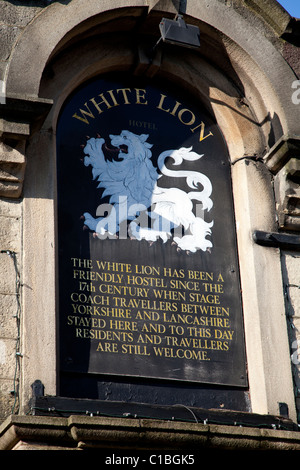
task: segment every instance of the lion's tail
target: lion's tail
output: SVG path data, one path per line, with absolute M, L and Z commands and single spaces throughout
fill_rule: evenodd
M 165 166 L 165 160 L 169 157 L 173 159 L 174 161 L 173 165 L 180 165 L 183 160 L 194 161 L 204 156 L 192 151 L 192 147 L 188 148 L 181 148 L 177 150 L 169 150 L 161 153 L 158 159 L 158 165 L 159 169 L 163 175 L 171 177 L 185 177 L 189 187 L 193 189 L 198 189 L 198 191 L 193 191 L 188 193 L 189 198 L 201 201 L 204 209 L 210 210 L 213 204 L 210 198 L 212 191 L 212 185 L 208 177 L 198 172 L 181 170 L 174 171 Z M 199 184 L 203 187 L 203 191 L 199 191 Z

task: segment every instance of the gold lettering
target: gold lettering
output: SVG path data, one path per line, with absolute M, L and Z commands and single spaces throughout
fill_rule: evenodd
M 124 104 L 130 104 L 130 101 L 128 99 L 127 92 L 131 92 L 131 89 L 129 88 L 120 88 L 122 89 L 117 89 L 117 93 L 122 92 L 124 101 Z
M 118 106 L 119 104 L 116 99 L 114 95 L 113 90 L 108 90 L 108 92 L 110 95 L 114 104 L 114 106 Z
M 204 135 L 205 129 L 205 125 L 203 121 L 199 124 L 199 125 L 189 130 L 194 133 L 194 131 L 200 127 L 199 143 L 200 142 L 201 142 L 210 136 L 213 136 L 213 133 L 210 131 L 205 137 Z
M 193 279 L 206 280 L 213 281 L 213 273 L 210 273 L 202 271 L 196 271 L 188 270 L 188 275 L 189 279 Z
M 186 275 L 185 274 L 183 269 L 175 270 L 177 269 L 168 268 L 164 268 L 163 272 L 164 276 L 173 277 L 177 277 L 182 278 Z
M 122 353 L 125 354 L 132 354 L 137 355 L 150 356 L 150 354 L 147 350 L 147 346 L 145 344 L 144 346 L 138 345 L 128 345 L 123 344 L 122 347 Z
M 178 113 L 178 119 L 184 124 L 188 126 L 192 125 L 195 121 L 196 118 L 195 117 L 194 113 L 188 109 L 184 108 L 185 109 L 181 109 Z M 183 114 L 186 113 L 190 113 L 191 115 L 190 121 L 186 122 L 183 120 Z
M 208 352 L 219 351 L 225 354 L 229 350 L 235 334 L 231 326 L 230 308 L 222 305 L 221 300 L 226 290 L 223 274 L 183 268 L 177 269 L 157 266 L 95 260 L 96 270 L 93 270 L 93 260 L 73 257 L 71 261 L 73 279 L 77 281 L 77 292 L 70 293 L 70 310 L 66 315 L 66 324 L 79 341 L 94 340 L 93 347 L 101 354 L 115 354 L 137 356 L 149 356 L 189 361 L 208 361 L 213 359 Z M 146 104 L 145 90 L 136 89 L 137 104 Z M 114 106 L 119 105 L 116 96 L 111 89 L 108 93 Z M 177 101 L 170 114 L 176 115 L 181 104 Z M 187 114 L 188 110 L 184 108 L 180 118 L 188 123 Z M 162 95 L 160 105 L 166 111 Z M 104 100 L 99 106 L 106 106 Z
M 101 99 L 102 97 L 102 101 L 101 101 L 97 103 L 94 97 L 89 100 L 93 103 L 99 114 L 100 114 L 104 111 L 100 108 L 100 105 L 105 104 L 108 110 L 109 109 L 112 107 L 112 106 L 104 96 L 104 94 L 102 93 L 98 95 Z
M 224 285 L 218 284 L 203 283 L 202 285 L 204 286 L 205 292 L 209 292 L 224 293 L 223 286 Z
M 162 107 L 164 103 L 164 101 L 166 97 L 166 95 L 162 94 L 161 93 L 161 98 L 159 103 L 157 107 L 157 108 L 162 110 L 168 113 L 170 112 L 170 109 L 165 109 Z
M 176 103 L 171 113 L 171 115 L 175 116 L 176 113 L 178 108 L 181 104 L 180 102 L 176 101 Z

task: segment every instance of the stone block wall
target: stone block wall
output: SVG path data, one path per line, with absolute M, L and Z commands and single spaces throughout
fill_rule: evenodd
M 11 413 L 18 411 L 18 395 L 20 376 L 19 362 L 23 359 L 20 355 L 20 324 L 21 282 L 20 276 L 21 256 L 21 250 L 22 202 L 18 200 L 8 200 L 2 199 L 0 202 L 0 420 Z

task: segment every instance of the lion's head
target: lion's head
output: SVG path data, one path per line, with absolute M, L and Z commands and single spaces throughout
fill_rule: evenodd
M 127 130 L 123 130 L 120 135 L 109 135 L 111 141 L 111 145 L 115 147 L 119 150 L 119 157 L 124 158 L 151 158 L 151 153 L 150 148 L 153 146 L 145 141 L 150 137 L 147 134 L 137 135 Z

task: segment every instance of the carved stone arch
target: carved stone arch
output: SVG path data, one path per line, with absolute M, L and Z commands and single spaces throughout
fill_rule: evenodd
M 52 4 L 33 20 L 27 27 L 15 47 L 11 57 L 6 79 L 6 89 L 7 93 L 25 93 L 29 95 L 35 96 L 39 95 L 39 91 L 41 78 L 47 63 L 52 55 L 57 51 L 58 45 L 62 46 L 67 41 L 72 40 L 72 36 L 84 33 L 86 27 L 91 27 L 95 24 L 99 23 L 98 15 L 106 12 L 104 19 L 108 20 L 112 18 L 116 15 L 116 9 L 120 9 L 120 16 L 126 16 L 127 6 L 133 7 L 135 16 L 137 8 L 140 16 L 142 10 L 147 9 L 147 2 L 143 1 L 135 1 L 135 2 L 116 0 L 100 2 L 75 0 L 66 5 L 58 3 Z M 27 67 L 28 61 L 29 59 L 32 67 Z M 32 50 L 35 50 L 35 55 L 32 54 Z M 27 47 L 30 43 L 31 48 Z M 64 17 L 64 21 L 60 20 Z
M 267 111 L 260 103 L 262 119 L 262 123 L 255 117 L 258 113 L 244 98 L 244 90 L 243 85 L 230 63 L 230 59 L 222 43 L 215 44 L 214 40 L 206 39 L 207 50 L 203 57 L 194 51 L 165 49 L 156 51 L 153 58 L 148 51 L 157 40 L 157 32 L 149 34 L 145 43 L 145 37 L 141 38 L 141 43 L 132 47 L 132 42 L 126 31 L 116 33 L 112 36 L 104 33 L 100 39 L 90 36 L 81 44 L 69 44 L 63 41 L 62 49 L 58 48 L 49 60 L 42 75 L 39 90 L 40 95 L 54 101 L 54 109 L 50 116 L 51 124 L 47 119 L 47 126 L 55 126 L 56 119 L 61 105 L 66 97 L 78 86 L 85 81 L 96 75 L 114 71 L 130 71 L 134 73 L 163 79 L 178 83 L 181 82 L 182 86 L 197 94 L 222 127 L 226 139 L 228 143 L 232 161 L 247 155 L 262 155 L 265 150 L 265 142 L 263 125 L 267 126 L 265 133 L 268 134 L 270 129 L 270 119 Z M 222 66 L 219 62 L 220 58 L 208 61 L 207 56 L 212 55 L 219 46 L 222 50 L 223 58 L 226 63 L 226 70 L 222 70 Z M 152 12 L 152 20 L 157 28 L 162 13 Z

